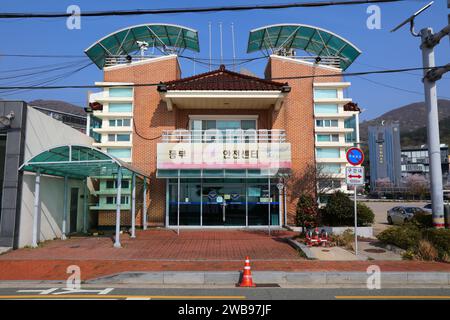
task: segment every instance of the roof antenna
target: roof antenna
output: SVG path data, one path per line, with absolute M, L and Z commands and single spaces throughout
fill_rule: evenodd
M 209 71 L 213 70 L 211 69 L 212 59 L 212 37 L 211 22 L 209 22 L 209 27 L 208 25 L 209 31 Z
M 233 58 L 233 71 L 237 71 L 236 70 L 235 66 L 236 68 L 235 62 L 236 58 L 235 45 L 235 40 L 234 27 L 234 23 L 231 23 L 232 42 Z
M 223 44 L 222 27 L 222 22 L 219 22 L 220 39 L 220 63 L 222 66 L 223 62 Z

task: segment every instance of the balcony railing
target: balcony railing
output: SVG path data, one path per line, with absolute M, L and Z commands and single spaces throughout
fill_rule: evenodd
M 162 142 L 165 143 L 282 143 L 286 142 L 286 135 L 285 130 L 278 129 L 268 130 L 263 129 L 259 130 L 250 129 L 246 130 L 238 129 L 225 130 L 213 129 L 207 130 L 164 130 L 162 134 Z
M 306 61 L 308 62 L 317 64 L 322 65 L 331 66 L 336 68 L 340 68 L 341 62 L 342 59 L 340 57 L 332 56 L 320 56 L 320 58 L 319 58 L 315 56 L 289 56 L 289 58 Z
M 139 55 L 110 55 L 105 57 L 105 67 L 107 67 L 122 64 L 126 64 L 134 62 L 146 60 L 157 57 L 158 56 L 147 55 L 143 56 Z

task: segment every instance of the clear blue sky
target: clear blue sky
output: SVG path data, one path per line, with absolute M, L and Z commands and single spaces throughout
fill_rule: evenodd
M 65 19 L 11 20 L 0 20 L 1 54 L 42 54 L 83 55 L 84 49 L 103 36 L 123 27 L 143 23 L 175 23 L 199 30 L 201 52 L 196 57 L 208 58 L 208 21 L 213 23 L 213 58 L 219 59 L 219 22 L 223 22 L 224 34 L 224 58 L 232 58 L 230 23 L 235 24 L 237 58 L 255 57 L 260 54 L 245 54 L 249 30 L 265 25 L 279 23 L 299 23 L 313 25 L 330 30 L 348 39 L 364 52 L 347 71 L 351 72 L 387 68 L 421 67 L 421 55 L 419 49 L 419 39 L 411 36 L 407 27 L 392 34 L 390 29 L 428 2 L 412 0 L 400 3 L 381 4 L 381 30 L 369 30 L 366 26 L 368 5 L 315 8 L 299 8 L 265 11 L 258 11 L 155 15 L 123 17 L 106 17 L 82 18 L 82 30 L 67 30 Z M 376 75 L 363 76 L 369 80 L 356 77 L 347 78 L 353 83 L 348 95 L 364 109 L 363 119 L 371 119 L 389 110 L 411 102 L 423 101 L 421 71 L 406 74 Z M 141 0 L 125 1 L 111 0 L 107 1 L 43 0 L 38 1 L 2 0 L 1 12 L 65 12 L 68 5 L 76 4 L 86 11 L 97 10 L 209 6 L 241 4 L 286 3 L 290 0 L 195 1 L 155 1 Z M 53 73 L 32 75 L 28 78 L 9 78 L 15 74 L 5 71 L 51 64 L 68 63 L 79 60 L 80 66 L 90 60 L 77 59 L 41 59 L 2 57 L 0 61 L 0 85 L 23 85 L 36 82 L 36 76 L 41 79 L 66 72 L 58 69 Z M 64 90 L 18 92 L 8 95 L 0 92 L 0 98 L 29 101 L 35 99 L 60 99 L 79 105 L 85 105 L 87 90 L 64 89 Z M 417 29 L 430 25 L 436 31 L 447 25 L 447 0 L 435 0 L 435 5 L 416 20 Z M 102 79 L 101 71 L 93 65 L 76 74 L 52 84 L 91 84 Z M 436 52 L 436 64 L 450 63 L 450 43 L 448 37 L 441 42 Z M 450 73 L 438 85 L 438 96 L 450 98 Z M 265 60 L 258 60 L 242 66 L 260 76 L 263 75 Z M 182 60 L 183 76 L 193 75 L 194 66 L 191 61 Z M 196 73 L 207 71 L 207 67 L 196 64 Z M 39 68 L 15 73 L 40 72 Z M 390 88 L 392 86 L 418 93 L 412 93 Z

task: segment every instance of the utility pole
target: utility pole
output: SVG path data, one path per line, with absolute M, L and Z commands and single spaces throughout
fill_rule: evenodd
M 449 35 L 450 31 L 450 23 L 439 32 L 433 34 L 433 29 L 428 27 L 421 29 L 419 33 L 414 32 L 414 18 L 431 6 L 434 2 L 431 2 L 403 22 L 390 32 L 394 32 L 404 25 L 410 23 L 410 31 L 413 36 L 422 38 L 420 48 L 422 52 L 422 57 L 424 70 L 423 72 L 424 76 L 423 81 L 424 85 L 425 101 L 427 109 L 427 128 L 428 148 L 430 167 L 432 211 L 433 226 L 436 228 L 445 228 L 443 192 L 439 129 L 438 109 L 436 83 L 440 79 L 444 73 L 450 71 L 450 63 L 437 69 L 435 64 L 434 47 L 437 46 L 442 38 Z M 447 0 L 449 5 L 450 5 L 450 0 Z

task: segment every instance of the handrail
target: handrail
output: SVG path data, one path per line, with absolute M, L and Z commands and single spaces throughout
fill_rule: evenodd
M 238 129 L 218 130 L 220 129 L 196 130 L 192 130 L 179 129 L 175 130 L 163 130 L 161 139 L 163 143 L 210 143 L 214 142 L 237 143 L 281 143 L 286 142 L 286 134 L 285 130 L 277 129 L 268 130 L 264 129 L 257 130 L 251 129 L 246 130 Z

